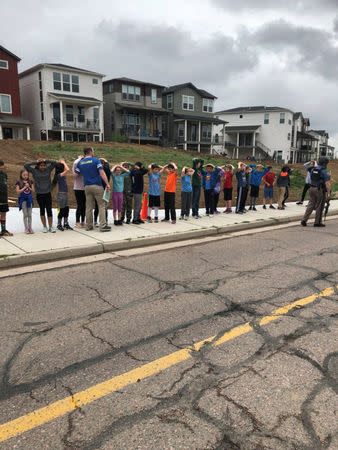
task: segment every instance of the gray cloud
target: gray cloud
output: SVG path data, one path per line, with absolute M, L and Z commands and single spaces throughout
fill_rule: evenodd
M 334 21 L 334 30 L 337 34 L 338 32 L 338 17 L 337 15 Z
M 303 12 L 316 10 L 331 9 L 336 11 L 338 4 L 337 0 L 287 0 L 237 0 L 234 6 L 233 0 L 211 0 L 212 3 L 218 7 L 228 11 L 244 10 L 248 9 L 253 10 L 270 10 L 274 11 L 278 10 L 295 11 L 303 11 Z

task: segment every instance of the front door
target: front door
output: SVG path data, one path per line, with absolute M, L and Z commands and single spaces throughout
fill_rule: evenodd
M 59 125 L 61 121 L 60 118 L 61 117 L 60 112 L 60 104 L 58 103 L 53 103 L 53 122 L 55 122 L 55 124 Z
M 13 139 L 13 132 L 12 128 L 3 128 L 3 139 Z
M 191 141 L 194 141 L 195 143 L 196 139 L 196 134 L 197 128 L 196 124 L 191 124 Z

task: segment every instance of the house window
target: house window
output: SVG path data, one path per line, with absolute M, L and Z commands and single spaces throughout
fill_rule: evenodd
M 213 100 L 211 99 L 203 99 L 203 111 L 206 112 L 213 112 Z
M 41 117 L 42 122 L 44 119 L 44 107 L 43 103 L 40 103 Z
M 180 137 L 184 137 L 184 125 L 183 123 L 179 123 L 178 126 L 178 136 Z
M 264 124 L 269 124 L 269 113 L 265 113 L 264 116 Z
M 289 118 L 288 123 L 290 126 L 292 122 L 291 123 L 291 119 L 290 120 Z
M 0 60 L 0 69 L 8 69 L 8 61 L 4 60 Z
M 98 79 L 97 78 L 93 78 L 92 80 L 92 84 L 93 84 L 97 85 L 98 83 Z
M 5 113 L 12 113 L 11 100 L 11 96 L 6 94 L 0 94 L 0 112 Z
M 167 107 L 168 109 L 172 109 L 173 107 L 173 94 L 168 94 L 167 97 Z
M 123 99 L 127 99 L 128 93 L 128 86 L 126 85 L 122 85 L 122 97 Z
M 74 118 L 73 113 L 73 106 L 71 105 L 66 105 L 66 121 L 69 122 L 73 122 Z
M 211 139 L 211 125 L 209 124 L 207 125 L 202 125 L 202 138 L 205 139 Z
M 85 110 L 83 106 L 78 106 L 78 122 L 82 122 L 81 123 L 85 122 Z
M 63 85 L 63 91 L 71 92 L 70 91 L 70 75 L 68 74 L 64 74 L 62 75 Z
M 53 72 L 53 81 L 54 89 L 57 90 L 61 90 L 61 73 L 57 72 Z
M 128 99 L 130 100 L 134 100 L 135 90 L 134 86 L 128 86 Z
M 240 113 L 239 118 L 243 118 L 243 115 L 241 114 Z
M 72 75 L 72 92 L 74 92 L 78 93 L 79 91 L 79 76 L 75 75 Z
M 157 103 L 157 90 L 156 88 L 152 88 L 151 91 L 151 103 Z
M 108 87 L 108 93 L 112 93 L 113 91 L 113 84 L 109 84 Z
M 280 124 L 284 124 L 285 122 L 285 113 L 280 113 Z
M 99 108 L 97 107 L 96 106 L 93 110 L 93 118 L 96 123 L 99 119 Z
M 291 138 L 291 133 L 288 133 L 288 140 L 292 139 Z
M 182 109 L 187 110 L 194 110 L 194 96 L 189 96 L 183 95 L 182 98 Z
M 139 101 L 140 99 L 141 90 L 140 87 L 126 85 L 122 85 L 122 98 L 126 100 L 126 99 L 134 101 Z

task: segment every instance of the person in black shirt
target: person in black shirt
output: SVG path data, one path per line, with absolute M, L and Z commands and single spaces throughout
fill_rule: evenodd
M 145 223 L 141 219 L 142 198 L 143 194 L 144 184 L 144 176 L 148 171 L 143 166 L 142 162 L 136 162 L 133 169 L 130 174 L 132 178 L 132 190 L 134 201 L 133 224 L 138 224 Z

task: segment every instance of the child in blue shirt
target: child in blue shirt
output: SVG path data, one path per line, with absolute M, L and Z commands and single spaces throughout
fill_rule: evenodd
M 204 190 L 204 194 L 206 211 L 207 216 L 213 217 L 214 207 L 214 189 L 216 185 L 218 175 L 222 167 L 216 167 L 212 164 L 205 164 L 206 170 L 202 169 L 202 186 Z
M 114 225 L 122 226 L 121 214 L 123 199 L 124 182 L 124 178 L 130 174 L 129 170 L 128 170 L 121 165 L 115 165 L 111 170 L 113 182 L 113 188 L 112 197 L 113 207 Z
M 181 193 L 181 213 L 180 220 L 188 220 L 190 212 L 192 199 L 192 176 L 195 171 L 191 168 L 187 167 L 183 167 L 181 174 L 181 180 L 182 184 Z
M 259 196 L 259 189 L 263 176 L 267 173 L 269 169 L 267 168 L 263 168 L 263 166 L 259 164 L 258 165 L 252 164 L 248 165 L 252 170 L 249 183 L 250 185 L 250 203 L 249 210 L 257 211 L 256 206 L 256 201 Z
M 150 164 L 148 167 L 149 186 L 148 195 L 149 193 L 148 204 L 148 213 L 147 222 L 152 224 L 151 215 L 152 210 L 155 210 L 155 223 L 158 223 L 158 213 L 160 205 L 161 187 L 160 182 L 160 178 L 165 168 L 159 165 L 155 164 Z

